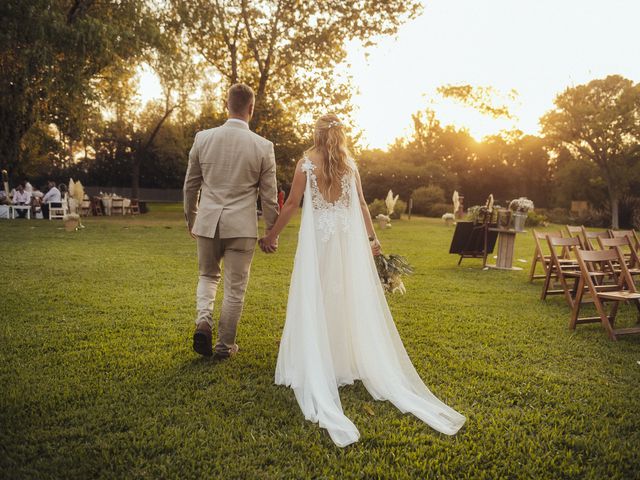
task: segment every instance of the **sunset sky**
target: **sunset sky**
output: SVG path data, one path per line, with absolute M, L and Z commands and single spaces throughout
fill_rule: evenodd
M 620 74 L 636 82 L 640 81 L 640 43 L 637 23 L 640 18 L 640 0 L 425 0 L 424 12 L 421 17 L 402 26 L 396 38 L 383 38 L 367 55 L 355 44 L 349 46 L 348 68 L 356 90 L 353 99 L 356 123 L 364 132 L 364 145 L 383 148 L 396 138 L 409 132 L 412 113 L 427 107 L 434 108 L 442 122 L 468 128 L 477 139 L 505 128 L 518 128 L 527 133 L 537 133 L 540 116 L 552 107 L 555 95 L 567 87 L 612 74 Z M 494 87 L 505 93 L 514 88 L 520 95 L 512 107 L 516 120 L 494 120 L 438 96 L 435 88 L 445 84 L 468 84 Z M 143 101 L 160 93 L 152 75 L 145 74 L 142 78 Z

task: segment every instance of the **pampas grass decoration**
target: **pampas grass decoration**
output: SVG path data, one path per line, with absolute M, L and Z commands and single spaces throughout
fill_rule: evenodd
M 67 193 L 68 195 L 66 199 L 69 213 L 74 214 L 76 213 L 77 209 L 77 205 L 75 201 L 73 196 L 75 189 L 75 184 L 72 178 L 70 178 L 68 185 L 68 191 Z
M 81 211 L 82 203 L 84 199 L 84 187 L 80 181 L 74 182 L 72 178 L 70 178 L 68 186 L 68 199 L 69 211 L 70 215 L 73 215 L 74 219 L 77 217 L 79 224 L 79 228 L 84 228 L 81 222 L 81 217 L 80 215 Z
M 82 207 L 84 200 L 84 194 L 85 196 L 84 188 L 81 182 L 79 180 L 75 183 L 74 194 L 74 198 L 76 202 L 77 207 L 79 216 L 79 228 L 85 228 L 81 221 L 82 215 Z
M 392 190 L 389 190 L 387 196 L 385 200 L 385 204 L 387 208 L 388 214 L 388 215 L 392 215 L 394 211 L 395 205 L 400 195 L 396 195 L 394 199 Z
M 79 180 L 75 183 L 74 187 L 74 191 L 72 195 L 76 200 L 79 206 L 80 205 L 81 207 L 83 200 L 84 202 L 84 188 L 81 182 Z

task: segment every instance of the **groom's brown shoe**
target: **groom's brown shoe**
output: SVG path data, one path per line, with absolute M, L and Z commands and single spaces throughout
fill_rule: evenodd
M 234 356 L 238 353 L 239 349 L 238 345 L 234 344 L 228 353 L 216 352 L 215 352 L 214 356 L 214 360 L 226 360 Z
M 201 355 L 209 357 L 213 355 L 212 344 L 212 333 L 211 328 L 206 321 L 201 321 L 197 326 L 195 332 L 193 336 L 193 350 Z

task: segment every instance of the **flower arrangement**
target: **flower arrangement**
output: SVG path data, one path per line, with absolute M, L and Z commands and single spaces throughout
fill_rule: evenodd
M 480 218 L 491 213 L 493 219 L 493 211 L 498 210 L 501 208 L 499 205 L 493 205 L 490 211 L 486 205 L 475 205 L 467 208 L 467 218 L 472 221 L 476 222 Z
M 527 213 L 534 209 L 534 202 L 525 197 L 521 197 L 511 201 L 509 204 L 509 209 L 514 212 L 521 213 Z
M 384 215 L 383 213 L 379 214 L 375 217 L 379 224 L 380 228 L 382 228 L 382 229 L 391 227 L 390 218 L 388 215 Z
M 455 215 L 452 213 L 446 213 L 442 215 L 442 220 L 446 223 L 444 224 L 451 225 L 455 220 Z
M 402 280 L 402 276 L 412 274 L 414 270 L 405 258 L 399 255 L 392 254 L 387 256 L 381 254 L 374 257 L 376 266 L 381 283 L 385 292 L 390 293 L 400 292 L 402 294 L 407 292 Z

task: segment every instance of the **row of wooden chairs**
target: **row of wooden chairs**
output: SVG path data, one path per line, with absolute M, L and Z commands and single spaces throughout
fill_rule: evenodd
M 570 328 L 575 329 L 577 324 L 600 322 L 611 339 L 616 339 L 620 335 L 640 333 L 640 296 L 634 282 L 634 276 L 640 276 L 640 259 L 638 253 L 638 237 L 635 231 L 620 231 L 588 232 L 582 227 L 580 231 L 567 229 L 570 237 L 564 237 L 562 232 L 544 233 L 533 231 L 536 248 L 534 256 L 534 264 L 530 273 L 530 281 L 539 278 L 544 278 L 541 296 L 544 300 L 548 295 L 563 294 L 571 311 Z M 621 302 L 633 302 L 639 313 L 639 325 L 631 328 L 614 328 L 616 315 Z M 597 312 L 596 316 L 579 317 L 583 304 L 593 303 Z M 543 275 L 535 275 L 535 263 L 540 263 L 544 271 Z M 550 254 L 545 254 L 542 242 L 545 240 Z M 607 314 L 605 303 L 613 303 Z
M 140 210 L 139 201 L 136 199 L 131 199 L 130 205 L 124 207 L 124 199 L 117 199 L 115 198 L 111 200 L 111 215 L 140 215 Z M 84 200 L 82 209 L 83 215 L 89 215 L 89 212 L 95 216 L 101 216 L 105 215 L 101 198 L 96 196 L 91 198 L 91 200 Z M 86 210 L 85 207 L 85 201 L 86 203 Z
M 620 238 L 624 239 L 628 238 L 637 252 L 640 250 L 640 238 L 635 230 L 617 230 L 595 231 L 587 231 L 583 226 L 577 227 L 568 225 L 565 227 L 569 238 L 576 238 L 578 241 L 577 246 L 584 250 L 595 250 L 593 241 L 597 242 L 601 239 Z M 546 233 L 542 233 L 533 231 L 535 246 L 535 250 L 528 281 L 532 282 L 536 279 L 545 278 L 550 259 L 550 255 L 544 255 L 540 242 L 545 240 L 547 236 L 561 238 L 565 236 L 562 231 Z M 576 245 L 571 244 L 564 248 L 562 258 L 567 258 L 568 249 Z M 538 263 L 543 267 L 543 273 L 536 273 Z M 629 254 L 628 252 L 624 254 L 628 258 Z

